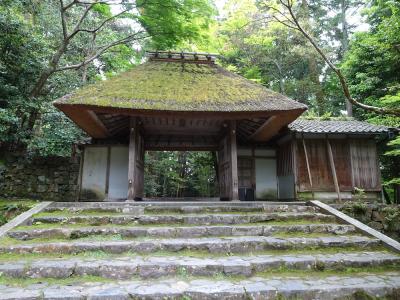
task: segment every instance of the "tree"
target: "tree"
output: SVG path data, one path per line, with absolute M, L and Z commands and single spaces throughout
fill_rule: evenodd
M 290 30 L 281 24 L 268 22 L 252 0 L 244 1 L 231 0 L 226 3 L 227 18 L 220 23 L 219 37 L 223 45 L 221 53 L 224 57 L 222 61 L 226 67 L 241 74 L 247 78 L 258 82 L 298 100 L 317 110 L 322 114 L 325 112 L 324 97 L 319 79 L 322 69 L 321 60 L 316 57 L 299 34 Z
M 301 33 L 310 43 L 332 71 L 336 74 L 339 80 L 343 93 L 348 101 L 352 104 L 357 106 L 365 110 L 371 111 L 380 114 L 389 114 L 391 115 L 400 116 L 400 110 L 396 107 L 381 107 L 365 104 L 354 98 L 351 93 L 346 78 L 341 69 L 334 64 L 324 52 L 322 48 L 318 44 L 314 37 L 307 31 L 305 26 L 301 23 L 298 13 L 299 5 L 292 0 L 279 0 L 275 1 L 267 0 L 259 1 L 259 7 L 268 13 L 271 18 L 275 21 Z
M 374 1 L 372 6 L 366 12 L 367 20 L 370 25 L 369 31 L 357 33 L 351 41 L 349 51 L 342 65 L 343 71 L 347 78 L 349 78 L 349 87 L 352 92 L 357 98 L 364 99 L 369 105 L 383 106 L 396 108 L 400 107 L 400 38 L 398 34 L 400 30 L 400 3 L 391 1 Z M 396 191 L 397 199 L 400 200 L 400 170 L 398 166 L 400 165 L 400 136 L 398 135 L 396 139 L 390 142 L 388 146 L 382 145 L 381 150 L 382 176 L 386 185 L 393 185 Z M 378 115 L 372 112 L 359 109 L 355 113 L 358 118 L 374 123 L 396 128 L 400 128 L 400 117 L 396 116 Z
M 48 103 L 56 98 L 65 94 L 85 83 L 98 79 L 99 75 L 122 71 L 132 65 L 133 61 L 139 61 L 141 53 L 134 52 L 133 47 L 154 47 L 160 49 L 168 49 L 187 42 L 202 38 L 197 33 L 206 29 L 215 10 L 208 0 L 142 0 L 136 1 L 86 0 L 56 0 L 44 1 L 30 0 L 4 1 L 0 5 L 0 18 L 4 20 L 2 28 L 10 28 L 8 21 L 14 18 L 18 20 L 16 25 L 19 36 L 4 29 L 2 41 L 12 40 L 17 47 L 10 47 L 5 43 L 1 45 L 7 50 L 2 52 L 0 60 L 8 60 L 9 64 L 4 67 L 7 74 L 12 73 L 12 68 L 26 68 L 26 85 L 16 83 L 19 79 L 17 74 L 13 79 L 6 75 L 0 79 L 6 83 L 15 86 L 19 94 L 17 102 L 15 93 L 4 95 L 7 102 L 0 114 L 0 130 L 5 133 L 1 138 L 2 147 L 28 146 L 31 140 L 37 138 L 36 134 L 41 132 L 41 128 L 48 118 L 42 118 L 43 113 L 63 116 L 51 108 Z M 17 51 L 25 53 L 20 58 L 26 58 L 26 65 L 16 64 L 9 57 L 20 56 Z M 31 52 L 27 48 L 30 44 L 40 50 Z M 20 37 L 24 37 L 26 44 L 18 43 Z M 32 143 L 38 145 L 43 143 Z
M 218 188 L 215 169 L 213 163 L 213 158 L 210 152 L 164 151 L 148 151 L 145 157 L 145 197 L 216 197 Z

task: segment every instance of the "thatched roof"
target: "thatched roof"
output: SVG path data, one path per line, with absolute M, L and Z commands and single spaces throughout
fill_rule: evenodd
M 306 106 L 285 96 L 270 90 L 261 85 L 230 72 L 212 62 L 202 63 L 187 62 L 183 59 L 174 61 L 151 60 L 135 67 L 129 71 L 107 80 L 97 82 L 82 88 L 71 94 L 65 96 L 55 102 L 56 107 L 71 106 L 81 106 L 141 110 L 176 111 L 229 112 L 250 112 L 299 111 L 299 114 L 306 109 Z

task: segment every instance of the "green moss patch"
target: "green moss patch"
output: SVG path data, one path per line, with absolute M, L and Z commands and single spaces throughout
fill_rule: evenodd
M 83 87 L 76 92 L 57 101 L 56 104 L 82 104 L 109 107 L 137 109 L 188 111 L 259 111 L 305 109 L 305 106 L 282 95 L 267 89 L 263 86 L 255 83 L 240 76 L 229 72 L 217 65 L 170 62 L 149 61 L 136 67 L 129 71 L 107 80 Z
M 27 253 L 23 254 L 13 253 L 0 253 L 0 262 L 17 261 L 33 261 L 38 259 L 55 258 L 87 258 L 110 259 L 123 256 L 124 257 L 175 257 L 179 256 L 201 258 L 212 258 L 236 256 L 247 257 L 258 255 L 303 255 L 326 254 L 351 253 L 360 252 L 360 248 L 354 247 L 331 247 L 327 248 L 311 247 L 307 249 L 272 250 L 256 251 L 251 251 L 244 253 L 210 253 L 206 251 L 183 250 L 178 252 L 158 251 L 146 254 L 129 251 L 122 254 L 116 254 L 104 252 L 99 250 L 82 252 L 74 254 L 48 253 Z M 390 251 L 382 246 L 376 246 L 374 247 L 369 247 L 367 251 L 376 251 L 389 253 Z
M 0 226 L 6 223 L 18 215 L 30 209 L 39 203 L 39 201 L 32 200 L 26 199 L 0 199 Z
M 98 282 L 103 283 L 112 282 L 113 280 L 102 277 L 94 276 L 74 276 L 67 278 L 63 279 L 49 278 L 13 278 L 5 276 L 0 276 L 0 285 L 6 285 L 18 287 L 23 287 L 28 286 L 34 284 L 46 283 L 50 285 L 64 285 L 84 284 L 90 282 Z

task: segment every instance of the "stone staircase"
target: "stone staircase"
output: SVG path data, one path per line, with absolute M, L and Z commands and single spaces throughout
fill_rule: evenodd
M 400 299 L 400 255 L 385 248 L 380 240 L 360 234 L 353 225 L 338 223 L 335 217 L 324 213 L 314 206 L 308 206 L 303 203 L 271 204 L 256 202 L 144 203 L 58 203 L 31 217 L 25 224 L 15 228 L 0 240 L 0 300 L 25 299 L 201 299 Z

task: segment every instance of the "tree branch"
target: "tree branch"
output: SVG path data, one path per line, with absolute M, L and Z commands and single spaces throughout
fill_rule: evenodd
M 60 0 L 60 12 L 62 27 L 63 36 L 64 40 L 67 39 L 68 35 L 66 20 L 65 11 L 66 10 L 64 6 L 63 0 Z M 71 4 L 71 3 L 69 4 L 70 6 Z M 71 2 L 73 3 L 75 2 Z
M 70 8 L 74 5 L 78 3 L 78 2 L 77 0 L 73 0 L 72 2 L 65 6 L 64 7 L 62 2 L 64 1 L 61 0 L 61 8 L 64 12 Z
M 127 43 L 135 39 L 136 40 L 147 38 L 147 36 L 137 37 L 140 34 L 145 32 L 141 31 L 121 39 L 115 41 L 98 49 L 95 54 L 81 62 L 73 65 L 69 65 L 56 68 L 54 72 L 59 72 L 67 70 L 76 69 L 78 69 L 90 63 L 94 60 L 96 59 L 109 49 L 118 45 L 126 44 Z
M 79 32 L 95 33 L 102 29 L 107 23 L 117 18 L 123 14 L 129 11 L 126 9 L 119 13 L 110 17 L 105 20 L 97 27 L 93 29 L 78 29 Z
M 400 116 L 400 109 L 388 109 L 388 108 L 372 106 L 361 103 L 352 97 L 347 81 L 341 70 L 333 64 L 330 60 L 318 45 L 312 36 L 302 27 L 294 13 L 293 8 L 293 3 L 291 0 L 287 0 L 287 3 L 283 0 L 278 0 L 288 11 L 292 20 L 295 25 L 295 29 L 301 32 L 304 37 L 308 40 L 317 52 L 323 59 L 327 64 L 335 73 L 339 79 L 343 93 L 345 97 L 348 101 L 354 105 L 359 107 L 365 110 L 371 111 L 380 114 L 387 114 L 396 116 Z M 275 17 L 275 20 L 284 25 L 288 27 L 293 29 L 294 28 L 285 23 Z

